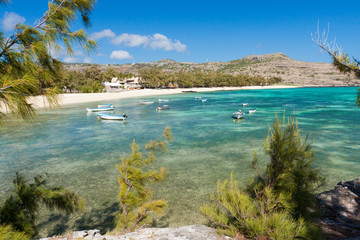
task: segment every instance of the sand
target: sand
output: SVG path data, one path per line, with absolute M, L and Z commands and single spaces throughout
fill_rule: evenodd
M 270 89 L 293 88 L 300 86 L 276 85 L 271 86 L 257 86 L 235 87 L 224 87 L 202 88 L 187 88 L 165 89 L 148 89 L 132 90 L 115 93 L 82 93 L 60 94 L 58 96 L 59 103 L 60 107 L 65 106 L 82 103 L 92 102 L 99 101 L 108 101 L 117 99 L 137 97 L 145 97 L 159 95 L 163 95 L 176 94 L 193 91 L 196 92 L 225 91 L 239 90 L 262 89 Z M 38 96 L 29 98 L 29 102 L 37 109 L 49 108 L 49 105 L 46 99 L 42 96 Z M 7 112 L 3 105 L 0 112 Z

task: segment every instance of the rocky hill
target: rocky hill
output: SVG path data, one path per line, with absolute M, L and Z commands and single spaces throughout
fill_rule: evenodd
M 360 84 L 360 79 L 355 79 L 354 75 L 345 75 L 338 72 L 333 65 L 329 63 L 311 62 L 298 61 L 291 58 L 282 53 L 273 53 L 275 54 L 255 55 L 250 55 L 241 59 L 225 62 L 210 62 L 202 63 L 178 62 L 168 59 L 164 59 L 154 62 L 117 65 L 102 65 L 103 68 L 113 67 L 119 71 L 131 73 L 137 75 L 139 70 L 144 68 L 157 67 L 167 72 L 171 72 L 183 70 L 188 71 L 200 70 L 207 71 L 216 71 L 235 75 L 239 74 L 258 75 L 266 77 L 280 77 L 284 80 L 281 84 L 312 85 L 356 85 Z M 71 64 L 66 67 L 70 69 L 80 70 L 89 64 Z

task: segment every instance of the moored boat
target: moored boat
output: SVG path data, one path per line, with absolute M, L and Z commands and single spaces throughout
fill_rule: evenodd
M 120 115 L 114 115 L 110 114 L 98 113 L 97 116 L 102 119 L 107 120 L 125 120 L 127 119 L 127 115 L 126 114 Z
M 170 108 L 170 105 L 162 105 L 164 106 L 159 106 L 155 109 L 158 110 L 165 110 Z
M 142 105 L 146 105 L 155 103 L 153 102 L 155 101 L 145 100 L 141 100 L 139 104 Z
M 242 106 L 248 106 L 248 103 L 242 103 Z
M 169 102 L 171 100 L 169 99 L 159 99 L 159 102 Z
M 201 100 L 203 103 L 208 101 L 208 99 L 203 99 Z
M 245 116 L 245 114 L 241 112 L 234 112 L 232 115 L 233 118 L 238 119 L 243 119 Z
M 99 104 L 98 107 L 99 108 L 109 107 L 113 107 L 113 104 Z
M 93 112 L 108 111 L 112 111 L 116 108 L 112 107 L 99 107 L 97 108 L 87 108 L 85 109 L 89 112 Z
M 195 97 L 195 99 L 202 99 L 202 97 Z
M 251 109 L 247 112 L 249 112 L 249 114 L 257 112 L 256 111 L 255 107 L 254 109 Z

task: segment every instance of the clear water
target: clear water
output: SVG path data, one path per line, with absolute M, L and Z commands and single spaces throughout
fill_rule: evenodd
M 138 105 L 139 98 L 132 98 L 113 101 L 117 114 L 128 113 L 129 119 L 124 122 L 98 120 L 95 113 L 86 113 L 85 107 L 94 107 L 102 102 L 75 105 L 58 110 L 40 112 L 37 119 L 31 124 L 27 123 L 11 122 L 0 130 L 0 190 L 2 198 L 9 190 L 16 171 L 20 171 L 28 177 L 41 173 L 49 173 L 52 183 L 60 184 L 78 192 L 86 201 L 86 210 L 81 214 L 67 216 L 55 213 L 42 216 L 40 223 L 42 234 L 60 234 L 69 229 L 99 228 L 105 231 L 111 230 L 113 214 L 116 210 L 117 185 L 115 164 L 130 151 L 129 145 L 135 138 L 137 143 L 142 144 L 160 135 L 167 125 L 171 127 L 174 138 L 166 153 L 157 153 L 157 166 L 164 166 L 169 173 L 167 178 L 163 184 L 156 186 L 154 198 L 165 198 L 169 202 L 168 214 L 157 222 L 157 226 L 173 226 L 205 223 L 198 207 L 208 199 L 210 194 L 214 192 L 217 180 L 227 178 L 232 171 L 237 178 L 245 184 L 253 172 L 250 167 L 254 148 L 258 153 L 265 165 L 266 159 L 263 155 L 262 145 L 276 114 L 282 115 L 284 109 L 288 115 L 295 113 L 303 134 L 309 133 L 311 139 L 315 138 L 313 145 L 315 156 L 314 165 L 319 168 L 327 178 L 326 188 L 332 188 L 338 181 L 352 179 L 359 176 L 360 168 L 360 110 L 354 105 L 357 88 L 298 88 L 296 89 L 227 91 L 222 92 L 192 93 L 164 96 L 159 98 L 171 98 L 171 102 L 151 105 Z M 247 116 L 242 120 L 232 120 L 231 115 L 240 108 L 245 112 L 255 107 L 257 112 Z M 156 105 L 171 104 L 171 109 L 159 112 L 155 111 Z M 194 96 L 201 96 L 208 99 L 206 103 L 196 100 Z M 250 103 L 248 107 L 241 107 L 242 102 Z M 158 97 L 149 97 L 145 99 L 157 101 Z

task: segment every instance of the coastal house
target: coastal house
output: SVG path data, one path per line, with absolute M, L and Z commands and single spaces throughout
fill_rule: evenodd
M 125 79 L 120 79 L 117 77 L 115 77 L 111 79 L 111 82 L 104 82 L 105 90 L 107 92 L 118 92 L 126 90 L 140 89 L 142 87 L 139 83 L 140 78 L 138 77 L 133 77 Z

